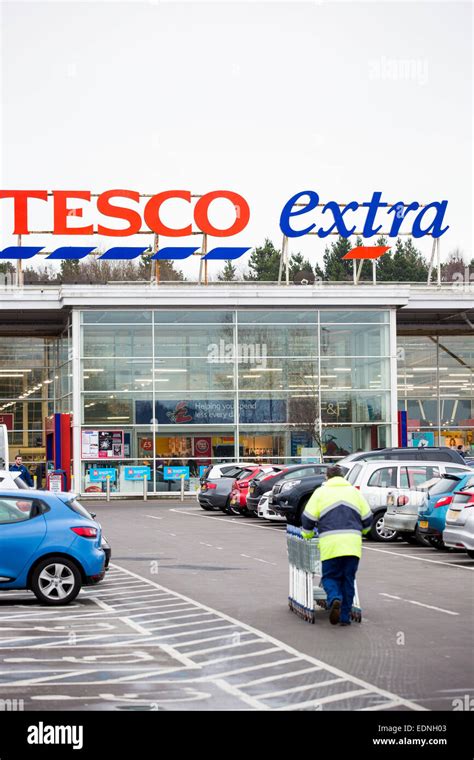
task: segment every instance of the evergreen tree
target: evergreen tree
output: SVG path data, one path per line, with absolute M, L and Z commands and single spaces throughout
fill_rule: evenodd
M 227 260 L 224 267 L 222 271 L 218 273 L 217 278 L 221 281 L 226 281 L 228 282 L 236 280 L 236 267 L 233 265 L 231 260 Z
M 249 281 L 277 281 L 278 279 L 281 251 L 275 248 L 271 240 L 266 238 L 263 246 L 255 248 L 250 255 L 249 264 L 249 273 L 243 277 Z
M 296 275 L 300 272 L 305 271 L 313 273 L 313 268 L 310 263 L 308 259 L 305 259 L 301 253 L 292 254 L 289 262 L 289 277 L 292 281 Z
M 75 283 L 80 282 L 81 275 L 80 266 L 80 260 L 62 260 L 60 265 L 59 278 L 60 282 L 65 283 Z
M 323 257 L 324 271 L 324 279 L 331 281 L 340 281 L 352 279 L 353 264 L 351 260 L 343 260 L 343 256 L 350 251 L 352 247 L 349 240 L 339 236 L 338 239 L 325 248 Z
M 428 269 L 428 265 L 421 253 L 415 246 L 412 239 L 408 237 L 404 244 L 399 237 L 397 241 L 395 252 L 393 255 L 393 281 L 397 281 L 418 282 L 427 280 Z

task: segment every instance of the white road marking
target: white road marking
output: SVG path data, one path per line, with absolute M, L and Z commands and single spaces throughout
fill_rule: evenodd
M 259 558 L 249 556 L 251 555 L 241 554 L 240 556 L 264 563 L 272 565 L 277 566 L 277 563 L 272 562 Z
M 448 610 L 431 605 L 419 602 L 414 600 L 404 599 L 401 597 L 388 594 L 381 592 L 380 591 L 380 595 L 398 600 L 409 603 L 415 605 L 441 612 L 449 615 L 458 616 L 460 613 Z
M 206 666 L 220 663 L 225 662 L 232 660 L 244 659 L 249 657 L 248 653 L 242 654 L 230 656 L 231 657 L 226 656 L 212 659 L 204 661 Z M 280 651 L 278 647 L 272 647 L 267 649 L 251 653 L 251 658 L 264 655 Z M 247 668 L 243 668 L 238 672 L 243 672 Z M 262 665 L 257 667 L 263 667 Z
M 260 525 L 241 521 L 238 519 L 231 519 L 224 517 L 222 518 L 209 515 L 176 509 L 170 509 L 169 511 L 190 516 L 224 522 L 228 525 L 236 525 L 242 527 L 250 527 L 256 529 L 271 530 L 279 532 L 281 534 L 285 534 L 285 531 L 278 528 L 273 528 L 266 525 Z
M 164 518 L 162 517 L 161 517 L 153 515 L 144 515 L 149 518 L 154 519 L 162 520 Z
M 269 699 L 288 694 L 320 688 L 324 686 L 345 682 L 345 678 L 336 678 L 316 683 L 304 684 L 282 690 L 267 692 L 263 694 L 259 694 L 259 697 L 263 699 Z
M 233 675 L 239 675 L 243 673 L 257 670 L 261 670 L 265 668 L 274 667 L 292 662 L 300 662 L 293 657 L 279 660 L 274 660 L 267 663 L 249 666 L 228 671 L 218 673 L 220 679 Z M 206 660 L 206 666 L 215 662 L 227 661 L 233 659 L 249 658 L 249 654 L 235 656 L 234 657 L 224 658 L 217 660 Z M 279 651 L 275 648 L 261 651 L 255 654 L 256 657 L 267 653 Z M 197 680 L 202 681 L 213 679 L 217 676 L 213 675 L 203 676 Z M 293 673 L 286 673 L 285 676 L 294 675 L 301 671 L 296 671 Z M 250 684 L 246 683 L 244 684 L 239 684 L 240 689 L 247 686 Z M 272 679 L 281 676 L 273 676 Z
M 149 631 L 141 626 L 136 622 L 132 620 L 128 617 L 120 617 L 119 620 L 120 620 L 133 629 L 139 633 L 146 635 L 149 635 Z
M 358 690 L 350 691 L 325 697 L 322 698 L 299 703 L 291 703 L 283 707 L 273 708 L 278 711 L 287 710 L 294 710 L 303 709 L 309 707 L 314 707 L 320 705 L 352 698 L 358 696 L 370 693 L 365 689 L 360 689 Z M 417 706 L 418 710 L 423 710 L 424 708 Z
M 194 600 L 186 596 L 158 584 L 151 580 L 120 566 L 115 566 L 131 577 L 137 578 L 150 585 L 162 590 L 168 591 L 177 597 L 206 611 L 213 612 L 229 622 L 235 624 L 256 636 L 259 642 L 272 645 L 299 659 L 303 658 L 307 662 L 320 667 L 333 674 L 344 678 L 353 684 L 363 687 L 360 693 L 365 693 L 369 690 L 389 700 L 401 699 L 401 704 L 417 711 L 426 711 L 425 707 L 409 700 L 401 698 L 397 695 L 367 682 L 313 657 L 302 653 L 285 643 L 253 627 L 226 614 Z M 197 650 L 193 652 L 185 652 L 189 657 L 206 654 L 205 650 Z M 205 664 L 209 665 L 209 661 Z
M 388 554 L 406 559 L 406 558 L 441 565 L 462 569 L 470 571 L 474 571 L 474 567 L 468 567 L 464 565 L 460 565 L 453 563 L 446 562 L 441 560 L 434 560 L 423 557 L 420 557 L 416 555 L 410 555 L 394 551 L 364 546 L 362 551 L 374 551 Z
M 321 668 L 317 667 L 309 667 L 300 670 L 288 673 L 287 672 L 280 674 L 265 677 L 252 680 L 247 682 L 243 684 L 239 684 L 241 688 L 268 682 L 275 680 L 287 678 L 294 677 L 298 675 L 321 671 Z M 292 660 L 281 661 L 284 662 L 291 662 Z
M 223 691 L 230 694 L 251 707 L 258 710 L 268 710 L 270 708 L 262 703 L 259 699 L 246 694 L 240 691 L 240 688 L 218 677 L 215 682 Z

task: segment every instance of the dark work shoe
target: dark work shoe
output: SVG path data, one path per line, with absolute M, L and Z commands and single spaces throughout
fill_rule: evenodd
M 351 621 L 340 621 L 340 625 L 343 626 L 349 626 L 351 625 Z
M 332 603 L 330 609 L 329 619 L 331 624 L 335 625 L 339 622 L 340 618 L 341 606 L 341 600 L 335 599 Z

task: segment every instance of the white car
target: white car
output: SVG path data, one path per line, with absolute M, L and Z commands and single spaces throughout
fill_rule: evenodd
M 371 462 L 355 462 L 345 477 L 353 485 L 359 489 L 368 502 L 374 516 L 370 533 L 370 537 L 379 541 L 395 541 L 398 537 L 398 530 L 384 523 L 384 518 L 387 507 L 389 493 L 397 489 L 403 489 L 404 494 L 415 489 L 421 484 L 433 478 L 438 478 L 445 473 L 457 475 L 469 472 L 471 468 L 465 466 L 443 461 L 418 461 L 410 460 L 404 461 L 387 460 Z M 396 503 L 396 508 L 403 507 L 400 499 L 400 504 Z M 418 509 L 418 502 L 416 508 L 416 516 Z M 419 494 L 414 500 L 419 499 Z
M 28 489 L 28 487 L 21 477 L 21 472 L 18 471 L 0 470 L 0 486 L 2 490 L 7 490 Z
M 282 515 L 277 514 L 269 504 L 270 492 L 266 492 L 268 493 L 263 494 L 259 501 L 258 506 L 258 517 L 272 521 L 286 522 L 286 517 Z
M 227 474 L 235 470 L 235 468 L 242 468 L 252 466 L 258 466 L 252 462 L 228 462 L 214 465 L 211 465 L 203 472 L 202 479 L 211 480 L 217 479 L 223 477 L 231 477 L 232 475 Z

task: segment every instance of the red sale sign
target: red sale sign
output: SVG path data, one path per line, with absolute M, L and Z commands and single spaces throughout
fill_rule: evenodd
M 12 431 L 14 426 L 14 415 L 10 413 L 6 414 L 0 415 L 0 425 L 3 425 L 2 424 L 6 426 L 7 430 Z

